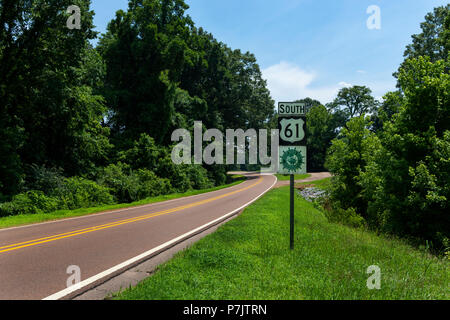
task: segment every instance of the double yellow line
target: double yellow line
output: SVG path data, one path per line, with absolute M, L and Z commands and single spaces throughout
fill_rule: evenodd
M 198 206 L 224 198 L 247 190 L 254 187 L 262 182 L 262 176 L 257 182 L 247 187 L 219 196 L 190 204 L 162 211 L 131 218 L 110 223 L 73 231 L 27 241 L 4 246 L 0 247 L 0 253 L 3 253 L 12 251 L 27 247 L 29 247 L 54 241 L 101 230 L 116 227 L 122 225 L 140 221 L 176 212 Z

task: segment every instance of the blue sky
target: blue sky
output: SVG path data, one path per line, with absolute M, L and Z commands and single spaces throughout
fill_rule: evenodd
M 197 25 L 212 33 L 216 38 L 232 48 L 254 53 L 266 79 L 273 98 L 277 101 L 286 101 L 309 97 L 317 99 L 324 103 L 330 102 L 341 87 L 352 85 L 365 85 L 371 88 L 375 97 L 380 98 L 387 92 L 395 89 L 395 80 L 392 75 L 403 60 L 403 53 L 407 44 L 411 43 L 411 35 L 420 32 L 420 23 L 424 21 L 424 16 L 435 7 L 448 4 L 443 0 L 272 0 L 186 0 L 190 8 L 187 12 Z M 92 0 L 92 8 L 96 12 L 95 23 L 98 31 L 105 32 L 107 24 L 114 16 L 117 9 L 127 9 L 128 0 Z M 371 4 L 380 7 L 381 29 L 368 29 L 367 21 L 371 15 L 366 11 Z

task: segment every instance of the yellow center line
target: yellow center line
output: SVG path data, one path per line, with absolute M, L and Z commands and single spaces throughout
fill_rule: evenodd
M 175 212 L 194 207 L 214 201 L 239 193 L 254 187 L 262 182 L 262 176 L 257 182 L 245 188 L 234 191 L 223 195 L 182 206 L 162 211 L 131 218 L 87 228 L 64 233 L 27 241 L 4 246 L 0 247 L 0 253 L 7 252 L 54 241 L 71 237 L 92 232 L 114 227 L 135 222 L 141 221 Z

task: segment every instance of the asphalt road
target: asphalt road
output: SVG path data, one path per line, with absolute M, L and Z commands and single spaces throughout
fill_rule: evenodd
M 194 232 L 243 208 L 274 186 L 276 178 L 271 175 L 250 174 L 247 181 L 233 187 L 205 194 L 133 208 L 33 225 L 0 230 L 0 300 L 61 298 L 78 288 L 94 284 L 125 268 L 133 262 L 144 259 L 148 255 L 169 246 L 179 239 L 185 238 Z M 74 279 L 76 268 L 79 268 L 82 282 L 76 286 L 68 287 L 67 282 L 69 278 Z

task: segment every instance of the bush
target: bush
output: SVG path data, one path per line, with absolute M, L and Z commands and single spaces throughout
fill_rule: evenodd
M 108 204 L 114 203 L 114 197 L 109 193 L 109 189 L 94 182 L 80 177 L 66 178 L 63 187 L 55 191 L 60 201 L 60 208 L 73 210 L 73 209 L 93 207 Z
M 134 146 L 127 150 L 119 153 L 119 158 L 120 162 L 128 164 L 132 169 L 138 169 L 143 168 L 151 170 L 155 170 L 158 164 L 159 160 L 164 150 L 156 145 L 154 139 L 147 134 L 143 133 L 138 140 L 134 142 Z
M 120 162 L 117 164 L 113 164 L 103 169 L 99 176 L 98 181 L 99 184 L 110 189 L 117 202 L 122 203 L 128 203 L 144 199 L 149 197 L 176 192 L 172 187 L 170 180 L 160 178 L 153 172 L 147 169 L 132 170 L 129 165 Z
M 112 164 L 102 170 L 99 175 L 97 182 L 101 185 L 110 189 L 110 190 L 117 202 L 122 203 L 132 202 L 136 197 L 138 185 L 139 182 L 136 176 L 130 175 L 131 171 L 129 165 L 124 164 L 120 162 L 116 164 Z
M 28 192 L 16 195 L 11 202 L 7 202 L 0 205 L 0 216 L 7 216 L 23 214 L 37 214 L 46 213 L 58 210 L 60 203 L 59 199 L 53 197 L 49 197 L 45 195 L 42 191 L 28 191 Z
M 64 177 L 61 169 L 52 168 L 48 168 L 44 166 L 38 166 L 34 164 L 29 167 L 26 180 L 26 190 L 37 190 L 41 191 L 45 194 L 50 195 L 56 190 L 61 188 L 64 183 Z
M 144 169 L 140 169 L 135 174 L 139 183 L 138 182 L 137 196 L 136 200 L 139 200 L 160 195 L 169 194 L 173 192 L 173 188 L 172 187 L 169 179 L 163 179 L 156 176 L 152 171 Z
M 191 183 L 191 187 L 198 190 L 202 189 L 206 189 L 210 188 L 214 186 L 214 184 L 208 177 L 208 173 L 206 169 L 199 165 L 188 165 L 185 170 L 187 171 L 187 176 Z
M 325 214 L 328 220 L 332 222 L 336 222 L 344 224 L 349 226 L 358 228 L 366 226 L 366 222 L 364 218 L 356 212 L 354 208 L 343 209 L 338 205 L 334 204 L 331 211 L 325 210 Z
M 343 210 L 354 208 L 361 216 L 366 216 L 367 206 L 367 202 L 362 196 L 362 188 L 358 182 L 358 178 L 361 172 L 364 171 L 367 163 L 365 154 L 371 153 L 378 140 L 376 136 L 368 130 L 370 122 L 363 116 L 350 120 L 342 130 L 338 138 L 333 141 L 326 162 L 326 166 L 333 175 L 330 187 L 330 195 L 332 202 L 339 203 Z

